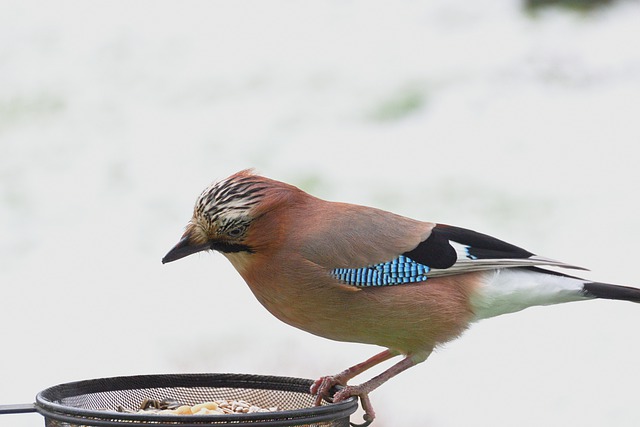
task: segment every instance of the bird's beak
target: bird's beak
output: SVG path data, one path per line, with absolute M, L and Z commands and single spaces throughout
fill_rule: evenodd
M 188 233 L 185 233 L 179 242 L 166 254 L 162 260 L 163 264 L 174 261 L 195 253 L 202 251 L 211 249 L 211 243 L 197 244 L 191 243 L 190 236 Z

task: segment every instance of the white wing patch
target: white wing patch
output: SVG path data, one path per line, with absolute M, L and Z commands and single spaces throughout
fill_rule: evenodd
M 432 268 L 427 275 L 429 277 L 440 277 L 471 272 L 506 268 L 543 266 L 569 269 L 588 270 L 584 268 L 547 258 L 534 255 L 527 258 L 509 258 L 487 259 L 478 259 L 469 253 L 469 246 L 461 244 L 455 241 L 449 240 L 449 244 L 456 250 L 457 256 L 457 260 L 455 264 L 445 269 Z

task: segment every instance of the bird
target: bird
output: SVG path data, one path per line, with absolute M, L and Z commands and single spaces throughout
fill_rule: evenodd
M 203 251 L 217 251 L 226 257 L 244 280 L 259 302 L 274 316 L 285 323 L 315 335 L 333 340 L 377 345 L 385 349 L 367 360 L 333 375 L 323 376 L 312 383 L 310 391 L 317 406 L 326 398 L 338 403 L 354 396 L 360 399 L 367 426 L 376 416 L 368 394 L 391 378 L 426 360 L 435 349 L 459 337 L 473 324 L 481 320 L 522 310 L 526 308 L 600 298 L 640 303 L 640 288 L 586 280 L 572 274 L 585 268 L 537 255 L 505 241 L 472 230 L 450 225 L 416 220 L 377 208 L 320 199 L 292 185 L 265 177 L 246 169 L 209 185 L 197 198 L 192 215 L 179 241 L 162 259 L 163 264 Z M 355 386 L 349 381 L 372 367 L 397 356 L 402 358 L 382 373 Z

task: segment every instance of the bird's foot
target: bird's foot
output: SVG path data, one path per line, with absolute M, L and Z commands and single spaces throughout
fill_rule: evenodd
M 337 375 L 321 377 L 313 383 L 310 389 L 311 394 L 316 395 L 314 404 L 318 407 L 321 403 L 323 398 L 329 397 L 330 391 L 334 386 L 339 385 L 344 386 L 333 395 L 333 402 L 335 403 L 346 400 L 350 397 L 355 396 L 359 397 L 361 405 L 365 413 L 363 417 L 365 421 L 363 424 L 350 424 L 355 427 L 366 427 L 372 422 L 375 417 L 375 413 L 372 406 L 368 394 L 370 390 L 362 385 L 352 386 L 345 385 L 344 381 L 339 374 Z
M 316 397 L 314 402 L 315 406 L 319 406 L 324 398 L 328 398 L 330 395 L 330 391 L 334 386 L 339 385 L 345 385 L 339 374 L 338 375 L 324 376 L 316 380 L 312 385 L 310 389 L 310 393 Z
M 313 383 L 310 389 L 311 394 L 316 396 L 315 403 L 316 406 L 320 405 L 323 399 L 330 397 L 330 391 L 334 386 L 339 385 L 345 387 L 348 381 L 368 369 L 395 356 L 398 352 L 388 349 L 387 349 L 363 362 L 350 367 L 343 371 L 335 375 L 321 377 Z M 366 391 L 367 393 L 376 387 L 369 387 Z
M 365 422 L 359 425 L 351 423 L 352 426 L 357 427 L 366 427 L 374 420 L 375 414 L 368 395 L 370 390 L 364 385 L 358 385 L 354 386 L 346 386 L 335 393 L 333 397 L 334 402 L 339 402 L 347 399 L 350 397 L 355 396 L 359 397 L 362 408 L 365 412 L 363 418 Z

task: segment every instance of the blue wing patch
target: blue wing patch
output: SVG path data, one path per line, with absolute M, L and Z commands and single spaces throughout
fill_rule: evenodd
M 419 263 L 405 256 L 401 256 L 391 261 L 360 268 L 338 268 L 331 271 L 332 275 L 339 280 L 347 284 L 360 287 L 379 286 L 388 286 L 401 284 L 421 282 L 427 280 L 427 274 L 431 269 L 427 266 Z
M 472 260 L 476 260 L 479 258 L 471 253 L 471 247 L 469 246 L 464 246 L 465 256 L 467 258 Z

